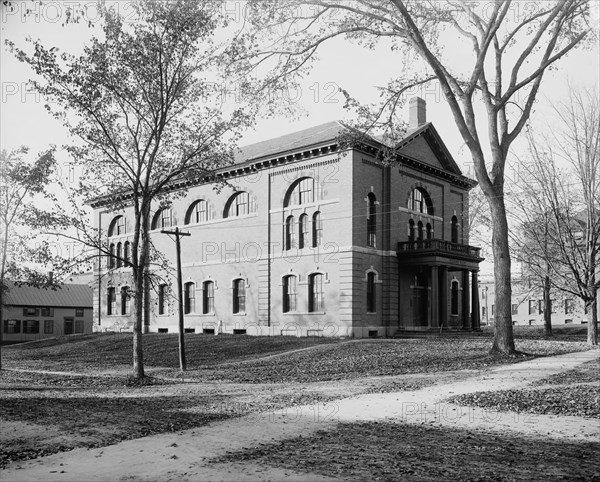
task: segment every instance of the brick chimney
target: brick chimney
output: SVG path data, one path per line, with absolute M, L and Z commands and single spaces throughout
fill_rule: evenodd
M 426 104 L 425 100 L 419 97 L 412 97 L 409 102 L 409 130 L 415 129 L 423 125 L 427 122 L 426 117 Z

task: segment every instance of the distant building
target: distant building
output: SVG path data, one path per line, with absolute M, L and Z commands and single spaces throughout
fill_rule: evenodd
M 175 242 L 160 231 L 177 227 L 192 234 L 181 240 L 185 331 L 199 333 L 221 332 L 270 335 L 389 336 L 400 330 L 479 329 L 478 283 L 479 249 L 468 245 L 468 193 L 477 183 L 463 175 L 432 124 L 426 121 L 425 101 L 417 97 L 411 101 L 409 130 L 396 147 L 397 156 L 392 164 L 382 164 L 379 154 L 390 147 L 371 137 L 349 147 L 340 147 L 339 138 L 350 129 L 339 122 L 332 122 L 243 148 L 234 165 L 221 170 L 217 176 L 230 183 L 217 191 L 212 184 L 182 179 L 187 191 L 174 199 L 170 208 L 154 208 L 150 234 L 153 246 L 175 264 Z M 110 210 L 110 201 L 100 198 L 92 203 L 97 224 L 107 238 L 111 253 L 97 266 L 94 304 L 101 329 L 131 329 L 134 316 L 131 274 L 127 264 L 133 237 L 133 214 L 131 208 L 116 212 Z M 175 271 L 154 273 L 161 276 L 151 290 L 152 306 L 145 332 L 178 332 Z
M 5 302 L 3 309 L 3 342 L 22 342 L 67 335 L 92 333 L 93 297 L 93 290 L 87 285 L 71 284 L 59 286 L 56 290 L 10 284 L 5 296 Z

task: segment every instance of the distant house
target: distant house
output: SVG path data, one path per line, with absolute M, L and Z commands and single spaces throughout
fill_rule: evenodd
M 55 289 L 47 289 L 28 286 L 17 286 L 13 284 L 8 287 L 3 308 L 3 342 L 15 342 L 28 341 L 65 335 L 82 334 L 92 334 L 93 290 L 88 285 L 80 284 L 63 285 Z

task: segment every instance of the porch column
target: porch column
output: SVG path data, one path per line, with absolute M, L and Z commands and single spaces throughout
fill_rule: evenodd
M 441 266 L 439 275 L 440 279 L 440 295 L 438 299 L 439 307 L 439 321 L 441 327 L 444 323 L 448 327 L 448 269 L 446 266 Z
M 462 282 L 462 322 L 461 326 L 464 330 L 469 328 L 469 274 L 469 270 L 463 270 L 462 273 L 463 277 Z
M 472 319 L 471 328 L 474 330 L 480 330 L 480 313 L 479 302 L 478 279 L 478 272 L 475 270 L 471 271 L 472 275 Z
M 429 325 L 430 327 L 434 327 L 439 326 L 439 295 L 438 288 L 439 284 L 438 271 L 438 266 L 431 266 L 431 296 L 430 300 L 431 306 L 430 314 L 431 312 L 431 317 Z

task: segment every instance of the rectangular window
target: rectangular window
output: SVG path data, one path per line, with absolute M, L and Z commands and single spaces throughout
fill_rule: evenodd
M 376 294 L 375 277 L 374 273 L 371 272 L 367 274 L 367 313 L 376 313 Z
M 572 314 L 574 310 L 574 304 L 573 299 L 566 299 L 565 302 L 565 306 L 564 311 L 565 309 L 565 314 Z
M 512 311 L 511 311 L 513 315 L 517 315 L 518 313 L 518 304 L 512 304 L 511 307 L 512 307 Z
M 4 323 L 4 333 L 20 333 L 21 331 L 21 321 L 19 320 L 5 320 Z
M 494 316 L 495 306 L 493 303 L 491 306 L 491 316 Z
M 529 314 L 531 315 L 536 314 L 537 310 L 537 301 L 535 300 L 529 300 Z
M 84 324 L 83 320 L 75 320 L 74 328 L 74 332 L 77 333 L 84 333 Z
M 38 334 L 39 332 L 39 320 L 24 320 L 23 323 L 23 333 L 30 334 Z
M 26 316 L 39 316 L 39 310 L 38 308 L 26 307 L 27 308 L 23 308 L 23 315 Z
M 323 290 L 322 285 L 323 275 L 319 273 L 315 273 L 309 277 L 309 312 L 316 312 L 323 311 Z
M 233 283 L 233 313 L 245 313 L 245 281 L 242 279 L 236 279 Z
M 538 300 L 538 314 L 540 314 L 544 313 L 544 301 L 542 300 Z
M 313 178 L 307 178 L 300 181 L 299 190 L 299 204 L 313 203 Z
M 75 316 L 78 317 L 83 317 L 84 315 L 84 309 L 82 308 L 76 308 L 75 311 Z
M 210 314 L 214 313 L 214 283 L 211 281 L 205 281 L 203 284 L 203 314 Z
M 121 315 L 129 315 L 130 313 L 130 300 L 131 298 L 128 287 L 122 287 L 121 290 Z
M 184 287 L 184 313 L 186 314 L 195 313 L 195 283 L 187 282 Z
M 165 284 L 161 284 L 160 286 L 159 284 L 158 301 L 158 311 L 159 315 L 164 315 L 166 311 L 166 305 L 167 285 Z
M 291 275 L 283 278 L 283 311 L 284 313 L 297 311 L 297 305 L 296 276 Z
M 486 309 L 485 307 L 481 307 L 482 313 L 482 318 L 486 318 Z
M 53 334 L 54 332 L 54 321 L 52 320 L 44 320 L 44 334 Z
M 236 196 L 235 200 L 236 206 L 236 216 L 241 216 L 249 214 L 249 208 L 248 204 L 249 200 L 249 196 L 248 193 L 243 192 Z
M 54 315 L 54 308 L 48 307 L 45 307 L 41 308 L 41 316 L 49 317 L 53 317 Z
M 107 313 L 108 315 L 112 315 L 116 314 L 116 288 L 114 287 L 110 287 L 107 291 Z

